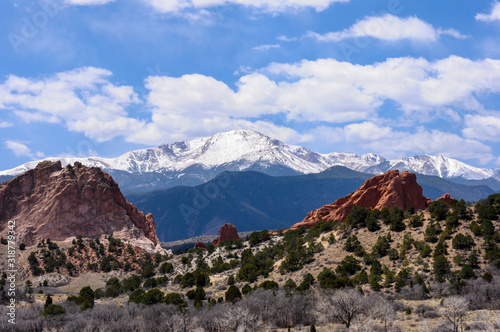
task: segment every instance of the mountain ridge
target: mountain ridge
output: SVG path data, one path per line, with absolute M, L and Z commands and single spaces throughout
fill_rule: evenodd
M 63 166 L 79 162 L 90 167 L 99 167 L 115 177 L 125 192 L 139 191 L 143 192 L 182 185 L 195 185 L 205 183 L 224 171 L 235 171 L 252 170 L 275 176 L 282 176 L 319 173 L 333 166 L 343 166 L 356 171 L 377 175 L 395 169 L 436 176 L 456 182 L 471 181 L 486 181 L 495 189 L 500 188 L 500 169 L 485 169 L 474 167 L 460 161 L 441 156 L 422 155 L 392 160 L 371 153 L 360 155 L 349 153 L 333 152 L 326 154 L 321 154 L 300 146 L 287 144 L 254 131 L 239 129 L 189 141 L 176 142 L 171 144 L 163 144 L 158 147 L 132 151 L 115 158 L 88 157 L 84 158 L 45 158 L 52 161 L 61 160 Z M 9 170 L 0 171 L 0 180 L 5 180 L 35 167 L 39 161 L 33 161 Z
M 321 173 L 284 177 L 275 177 L 254 171 L 224 172 L 203 185 L 177 187 L 144 193 L 128 194 L 127 198 L 141 210 L 155 214 L 157 230 L 160 241 L 172 241 L 207 234 L 214 234 L 225 223 L 230 223 L 236 226 L 239 231 L 251 231 L 267 229 L 289 228 L 295 223 L 300 222 L 311 210 L 319 208 L 353 192 L 373 175 L 354 171 L 342 166 L 335 166 Z M 425 196 L 435 199 L 449 192 L 453 197 L 470 201 L 484 198 L 493 193 L 489 187 L 460 185 L 437 177 L 417 174 L 417 180 L 424 190 Z

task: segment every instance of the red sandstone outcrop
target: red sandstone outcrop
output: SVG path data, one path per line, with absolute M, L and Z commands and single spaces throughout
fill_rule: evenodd
M 337 200 L 334 203 L 326 205 L 316 210 L 311 211 L 304 220 L 292 226 L 292 230 L 304 226 L 308 228 L 313 226 L 321 220 L 328 221 L 336 220 L 339 221 L 344 221 L 347 217 L 353 206 L 357 205 L 371 210 L 375 209 L 382 210 L 384 207 L 390 209 L 395 206 L 405 210 L 412 205 L 416 210 L 424 210 L 431 201 L 422 195 L 422 187 L 417 183 L 415 174 L 404 171 L 400 173 L 398 170 L 393 170 L 374 177 L 368 180 L 355 192 Z
M 206 250 L 207 249 L 206 245 L 202 242 L 197 242 L 194 247 L 194 249 L 202 249 Z
M 106 234 L 112 234 L 115 238 L 120 238 L 137 246 L 149 249 L 159 248 L 159 242 L 152 214 L 145 215 L 125 199 L 116 183 L 110 175 L 95 167 L 89 168 L 77 162 L 73 167 L 61 168 L 61 162 L 43 161 L 37 167 L 11 180 L 0 185 L 0 234 L 5 237 L 8 230 L 6 226 L 9 220 L 16 220 L 15 230 L 19 243 L 23 242 L 29 245 L 34 244 L 41 238 L 49 238 L 53 240 L 63 240 L 80 235 L 91 238 L 98 238 Z
M 445 194 L 435 200 L 438 201 L 442 201 L 446 203 L 447 205 L 451 206 L 452 202 L 456 200 L 449 195 L 451 194 Z
M 212 241 L 213 246 L 217 246 L 224 242 L 228 241 L 232 241 L 239 240 L 241 239 L 238 234 L 236 227 L 230 224 L 226 224 L 220 228 L 218 237 Z

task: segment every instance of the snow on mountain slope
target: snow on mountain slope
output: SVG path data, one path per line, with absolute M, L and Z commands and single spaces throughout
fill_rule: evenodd
M 376 166 L 386 162 L 386 159 L 380 156 L 373 154 L 366 154 L 361 156 L 351 153 L 341 153 L 333 152 L 323 156 L 324 163 L 330 166 L 327 167 L 338 166 L 343 166 L 356 171 L 364 172 L 370 167 Z
M 477 168 L 456 160 L 441 156 L 420 155 L 413 157 L 390 161 L 390 169 L 408 170 L 414 172 L 426 175 L 430 175 L 437 176 L 442 178 L 449 179 L 461 177 L 468 180 L 480 180 L 496 176 L 494 170 Z
M 391 169 L 406 170 L 426 175 L 434 175 L 445 179 L 460 178 L 468 180 L 479 180 L 493 177 L 500 180 L 500 170 L 493 170 L 476 168 L 459 161 L 441 156 L 434 156 L 424 155 L 404 158 L 397 160 L 387 160 L 380 156 L 373 154 L 358 155 L 350 153 L 338 153 L 320 154 L 303 147 L 293 145 L 289 145 L 254 131 L 248 130 L 234 130 L 229 132 L 219 133 L 212 136 L 188 141 L 162 145 L 158 147 L 128 152 L 116 158 L 102 158 L 98 157 L 80 158 L 45 158 L 52 160 L 61 160 L 64 165 L 78 161 L 87 166 L 96 166 L 107 170 L 122 171 L 132 174 L 149 174 L 154 173 L 169 174 L 169 177 L 183 177 L 183 171 L 189 168 L 196 167 L 196 172 L 223 170 L 240 171 L 257 167 L 264 172 L 276 166 L 304 174 L 317 173 L 333 166 L 343 166 L 357 171 L 378 174 Z M 15 176 L 35 167 L 39 161 L 33 161 L 10 170 L 0 172 L 0 176 L 4 175 Z

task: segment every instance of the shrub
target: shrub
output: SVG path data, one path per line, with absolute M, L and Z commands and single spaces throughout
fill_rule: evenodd
M 154 304 L 161 303 L 164 297 L 163 292 L 157 289 L 152 289 L 147 292 L 144 295 L 141 302 L 146 305 L 152 305 Z
M 237 275 L 238 280 L 242 281 L 246 281 L 251 283 L 257 280 L 258 276 L 258 271 L 257 267 L 252 264 L 247 264 L 241 268 Z
M 164 303 L 168 305 L 171 304 L 175 305 L 179 308 L 177 309 L 185 308 L 187 307 L 187 303 L 184 300 L 180 294 L 176 293 L 168 293 L 165 297 L 163 301 Z
M 122 280 L 122 286 L 125 291 L 133 291 L 139 288 L 141 283 L 141 277 L 137 275 L 133 275 L 128 278 Z
M 253 291 L 252 287 L 249 284 L 245 284 L 242 288 L 242 294 L 246 295 L 247 294 L 251 293 Z
M 251 247 L 253 247 L 257 245 L 270 239 L 271 237 L 268 231 L 266 230 L 262 230 L 264 231 L 259 231 L 251 233 L 247 238 Z
M 393 231 L 400 232 L 406 229 L 406 225 L 404 223 L 404 211 L 399 208 L 399 207 L 395 206 L 391 209 L 389 217 L 390 221 L 390 229 Z
M 128 299 L 129 304 L 131 302 L 138 303 L 136 304 L 142 303 L 144 297 L 145 291 L 142 289 L 135 289 L 129 296 L 129 301 Z
M 444 282 L 445 281 L 444 277 L 448 274 L 450 273 L 450 265 L 445 255 L 443 254 L 442 254 L 435 257 L 434 258 L 433 266 L 433 270 L 436 281 L 440 282 Z
M 354 287 L 354 283 L 347 277 L 343 277 L 339 278 L 334 271 L 328 268 L 324 268 L 322 272 L 318 276 L 318 280 L 321 288 L 338 289 L 348 287 Z
M 354 257 L 350 255 L 349 255 L 344 258 L 336 268 L 336 272 L 343 276 L 353 275 L 357 272 L 361 270 L 361 268 L 360 261 L 358 260 Z
M 54 316 L 61 315 L 65 314 L 66 312 L 65 308 L 59 305 L 56 305 L 52 304 L 46 307 L 45 307 L 42 313 L 42 315 L 46 317 L 50 317 Z
M 186 295 L 187 295 L 188 299 L 193 300 L 195 303 L 195 305 L 198 304 L 198 306 L 201 306 L 202 301 L 206 299 L 206 294 L 203 288 L 198 286 L 196 289 L 191 289 L 193 290 L 188 291 Z
M 487 272 L 485 272 L 481 277 L 481 278 L 489 283 L 493 280 L 493 277 L 491 273 Z
M 418 228 L 423 226 L 423 219 L 421 215 L 413 215 L 410 220 L 410 226 L 414 228 Z
M 475 273 L 473 268 L 468 264 L 464 264 L 462 267 L 462 269 L 460 271 L 460 277 L 464 279 L 476 278 L 475 277 Z
M 228 302 L 234 303 L 243 297 L 238 287 L 234 285 L 231 285 L 225 293 L 225 301 Z
M 432 251 L 432 249 L 430 245 L 425 243 L 420 251 L 420 256 L 423 258 L 429 257 L 431 255 Z
M 435 248 L 434 247 L 433 257 L 439 256 L 442 255 L 448 255 L 447 246 L 446 242 L 444 241 L 439 241 Z
M 297 288 L 297 284 L 295 283 L 293 279 L 290 278 L 285 282 L 284 289 L 289 292 L 293 291 Z
M 383 257 L 386 256 L 390 248 L 390 244 L 388 238 L 384 236 L 379 236 L 375 244 L 372 249 L 372 251 L 378 255 L 379 257 Z
M 377 219 L 373 214 L 369 214 L 371 215 L 367 218 L 366 223 L 367 228 L 370 232 L 374 232 L 380 229 L 381 228 Z
M 395 261 L 399 259 L 399 254 L 397 250 L 397 249 L 394 248 L 390 250 L 389 255 L 389 259 Z
M 427 209 L 431 214 L 432 217 L 439 221 L 447 219 L 446 218 L 450 207 L 444 202 L 442 201 L 434 201 L 429 205 Z
M 227 285 L 233 285 L 235 284 L 235 280 L 234 275 L 230 275 L 227 280 Z
M 314 252 L 305 248 L 304 246 L 300 246 L 294 250 L 290 250 L 280 266 L 280 273 L 283 274 L 287 272 L 291 272 L 299 270 L 303 268 L 303 265 L 308 263 L 312 261 L 314 256 Z
M 309 290 L 311 285 L 314 284 L 314 278 L 309 272 L 304 278 L 304 279 L 300 285 L 296 288 L 297 291 L 302 293 L 308 290 Z
M 78 304 L 80 304 L 80 310 L 83 311 L 90 309 L 94 307 L 95 292 L 93 291 L 91 287 L 87 286 L 85 286 L 80 290 L 79 295 Z
M 154 288 L 158 286 L 157 279 L 155 278 L 150 278 L 146 280 L 143 285 L 144 288 Z
M 453 238 L 452 243 L 452 247 L 459 250 L 464 249 L 469 249 L 473 246 L 475 245 L 474 240 L 471 235 L 464 235 L 460 233 L 459 233 Z
M 436 228 L 431 225 L 432 226 L 428 226 L 425 230 L 424 236 L 424 240 L 427 242 L 434 243 L 438 241 L 437 233 Z
M 366 221 L 370 214 L 370 211 L 366 208 L 358 206 L 353 206 L 345 222 L 349 225 L 355 228 L 365 227 L 366 225 Z
M 159 271 L 161 274 L 165 274 L 173 272 L 174 269 L 172 263 L 166 262 L 164 262 L 160 267 Z
M 363 256 L 365 251 L 356 235 L 351 235 L 346 241 L 344 248 L 346 251 L 355 253 L 358 256 Z
M 263 282 L 259 285 L 259 288 L 262 288 L 266 290 L 275 290 L 279 289 L 279 286 L 277 282 L 271 280 L 267 280 Z

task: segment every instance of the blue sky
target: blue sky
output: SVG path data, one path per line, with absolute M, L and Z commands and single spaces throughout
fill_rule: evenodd
M 390 159 L 421 154 L 445 155 L 479 167 L 500 168 L 500 4 L 493 1 L 333 0 L 13 0 L 0 3 L 0 170 L 48 156 L 90 156 L 114 157 L 131 150 L 200 137 L 238 128 L 253 129 L 292 144 L 302 145 L 319 152 L 378 153 Z

